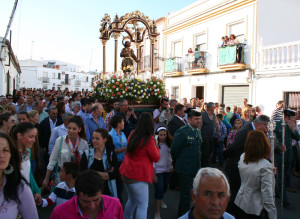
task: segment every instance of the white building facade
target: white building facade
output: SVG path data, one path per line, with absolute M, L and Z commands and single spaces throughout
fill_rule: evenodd
M 0 37 L 0 48 L 3 46 L 2 51 L 0 55 L 0 86 L 1 84 L 0 91 L 0 95 L 12 94 L 14 89 L 18 89 L 19 87 L 19 80 L 21 72 L 20 66 L 18 61 L 14 53 L 8 40 L 2 45 L 3 38 Z
M 176 12 L 166 16 L 164 29 L 160 34 L 164 41 L 159 44 L 163 49 L 163 57 L 166 58 L 163 71 L 166 78 L 166 87 L 169 93 L 177 99 L 197 97 L 206 101 L 223 103 L 227 106 L 242 105 L 243 99 L 247 98 L 249 104 L 260 105 L 268 116 L 275 107 L 277 101 L 284 99 L 284 95 L 287 95 L 285 99 L 291 99 L 289 106 L 299 106 L 300 100 L 299 88 L 300 76 L 299 59 L 300 55 L 299 40 L 300 28 L 292 24 L 300 14 L 295 11 L 300 6 L 298 2 L 292 0 L 282 1 L 260 0 L 200 0 Z M 188 53 L 190 47 L 194 52 L 196 47 L 202 53 L 205 58 L 204 66 L 195 66 L 189 62 Z M 219 48 L 222 42 L 220 37 L 232 35 L 236 35 L 241 45 L 235 49 L 231 48 Z M 226 59 L 230 56 L 237 59 Z M 278 54 L 276 48 L 280 48 Z M 224 54 L 229 56 L 224 58 Z
M 53 88 L 63 90 L 68 89 L 71 91 L 80 91 L 84 90 L 93 91 L 93 79 L 97 73 L 86 73 L 80 70 L 78 66 L 71 64 L 59 61 L 48 61 L 24 60 L 20 60 L 20 65 L 23 73 L 20 80 L 20 87 L 30 88 L 34 88 L 53 89 Z

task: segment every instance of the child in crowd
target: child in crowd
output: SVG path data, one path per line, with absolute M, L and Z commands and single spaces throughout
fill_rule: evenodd
M 169 184 L 170 172 L 171 172 L 173 168 L 172 166 L 172 162 L 170 154 L 170 148 L 171 144 L 168 132 L 166 127 L 163 126 L 158 128 L 156 132 L 157 138 L 157 142 L 160 152 L 160 160 L 156 163 L 154 163 L 154 171 L 153 180 L 155 192 L 155 219 L 160 219 L 160 207 L 165 208 L 167 208 L 167 205 L 162 201 L 164 193 L 166 192 Z
M 226 107 L 226 112 L 227 114 L 226 115 L 227 121 L 230 121 L 231 118 L 233 113 L 231 111 L 231 107 L 227 106 L 229 107 Z
M 55 202 L 57 206 L 58 205 L 62 204 L 70 199 L 75 196 L 76 196 L 75 185 L 75 180 L 77 177 L 79 173 L 79 169 L 76 163 L 72 162 L 65 162 L 59 173 L 60 178 L 61 182 L 55 187 L 54 191 L 50 194 L 48 198 L 42 200 L 42 204 L 41 207 L 45 207 L 53 205 Z
M 234 123 L 234 125 L 231 131 L 228 136 L 227 141 L 227 145 L 229 145 L 233 143 L 234 141 L 234 137 L 235 139 L 236 134 L 238 131 L 242 126 L 242 120 L 240 119 L 236 119 Z
M 199 53 L 198 48 L 195 48 L 194 57 L 195 55 L 194 65 L 193 63 L 194 66 L 192 67 L 196 67 L 199 59 Z
M 203 68 L 205 68 L 205 61 L 204 52 L 200 52 L 198 62 L 197 66 L 198 64 L 198 67 Z
M 225 139 L 227 135 L 227 131 L 226 127 L 222 122 L 222 121 L 224 117 L 222 114 L 217 114 L 216 116 L 217 122 L 220 128 L 220 137 L 218 137 L 218 133 L 216 129 L 215 130 L 215 142 L 213 154 L 213 163 L 216 163 L 217 161 L 216 156 L 217 158 L 217 151 L 219 154 L 219 165 L 222 166 L 224 161 L 223 153 L 224 143 L 224 139 Z

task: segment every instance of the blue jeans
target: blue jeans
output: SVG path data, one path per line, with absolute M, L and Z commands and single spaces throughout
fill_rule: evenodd
M 222 164 L 224 162 L 223 153 L 224 142 L 223 141 L 218 143 L 216 138 L 215 141 L 213 152 L 213 162 L 216 162 L 217 154 L 218 151 L 219 155 L 219 163 Z
M 162 173 L 157 173 L 156 175 L 158 179 L 158 182 L 154 184 L 155 194 L 155 199 L 160 200 L 164 199 L 163 198 L 164 193 L 167 191 L 170 177 L 170 172 L 164 172 Z
M 136 216 L 137 219 L 147 219 L 147 213 L 149 198 L 149 188 L 148 183 L 144 182 L 139 182 L 130 184 L 124 183 L 124 184 L 128 194 L 128 198 L 127 202 L 125 206 L 124 215 L 125 219 L 132 219 L 135 208 L 137 207 Z

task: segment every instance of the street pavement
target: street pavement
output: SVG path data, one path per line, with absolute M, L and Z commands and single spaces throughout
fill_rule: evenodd
M 300 177 L 295 177 L 293 176 L 291 180 L 292 186 L 297 189 L 296 193 L 287 192 L 288 199 L 291 204 L 288 208 L 283 208 L 283 219 L 300 219 L 300 192 L 299 187 Z M 169 190 L 165 193 L 164 201 L 167 205 L 167 209 L 161 209 L 161 219 L 177 219 L 177 211 L 179 200 L 179 191 Z M 154 211 L 155 207 L 154 202 L 154 189 L 152 183 L 149 186 L 149 196 L 148 219 L 154 219 Z M 40 219 L 49 219 L 53 208 L 51 207 L 41 209 L 43 208 L 38 207 L 38 211 Z M 276 203 L 278 218 L 280 218 L 280 200 L 276 198 Z M 127 193 L 124 187 L 123 198 L 124 198 L 123 209 L 124 209 L 127 198 Z

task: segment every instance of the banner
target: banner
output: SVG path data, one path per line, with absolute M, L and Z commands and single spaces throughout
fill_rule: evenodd
M 165 62 L 165 72 L 174 72 L 175 66 L 175 59 L 167 59 Z
M 221 47 L 217 50 L 219 50 L 219 60 L 218 65 L 221 65 L 232 64 L 236 62 L 236 58 L 237 46 L 235 45 L 233 46 Z

